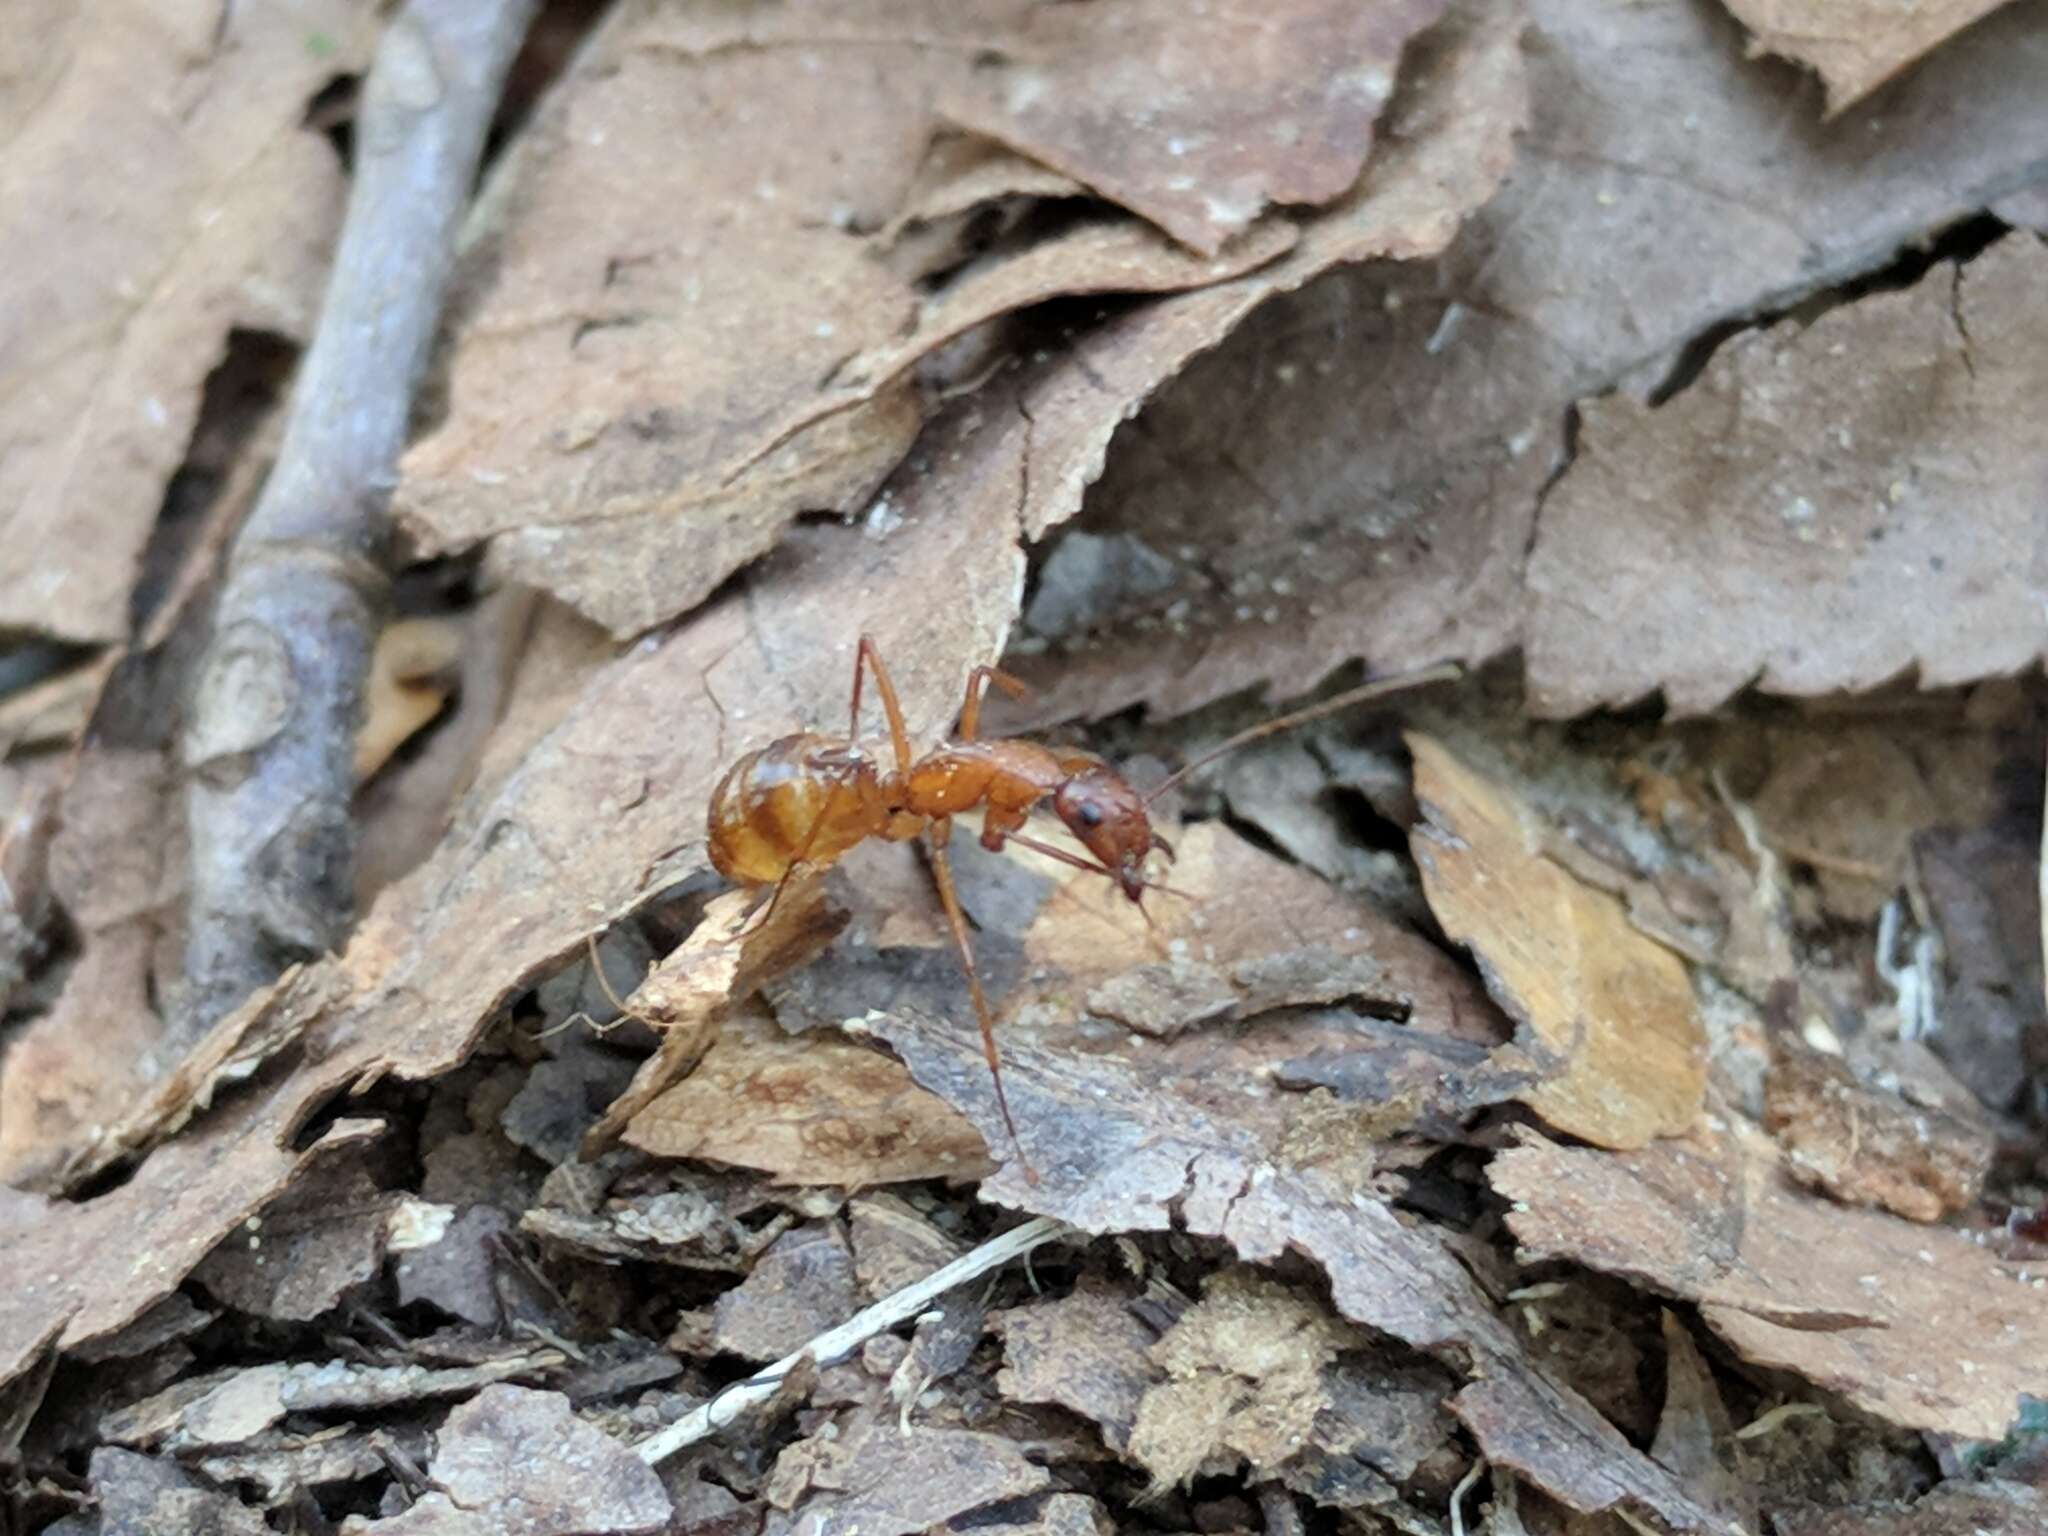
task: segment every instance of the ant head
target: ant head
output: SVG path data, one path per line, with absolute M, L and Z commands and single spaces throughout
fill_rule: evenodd
M 1108 763 L 1076 753 L 1067 764 L 1070 774 L 1055 793 L 1052 808 L 1072 833 L 1118 881 L 1127 897 L 1137 903 L 1145 890 L 1144 865 L 1153 847 L 1167 848 L 1166 842 L 1152 830 L 1144 801 Z

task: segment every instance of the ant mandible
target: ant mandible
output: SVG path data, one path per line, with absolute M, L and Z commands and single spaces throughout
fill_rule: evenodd
M 1252 741 L 1394 691 L 1461 675 L 1454 664 L 1378 680 L 1241 732 L 1174 773 L 1142 797 L 1109 762 L 1090 752 L 1054 749 L 1022 739 L 981 739 L 980 710 L 989 684 L 1021 699 L 1025 685 L 996 668 L 980 664 L 970 671 L 954 736 L 920 758 L 914 758 L 898 698 L 872 637 L 862 635 L 856 657 L 847 736 L 795 733 L 739 758 L 713 789 L 708 812 L 708 857 L 722 875 L 746 887 L 773 889 L 758 921 L 765 921 L 796 874 L 826 869 L 869 838 L 899 841 L 925 834 L 934 882 L 968 982 L 999 1112 L 1030 1183 L 1037 1178 L 1022 1150 L 1005 1092 L 991 1011 L 980 980 L 948 853 L 953 817 L 983 808 L 981 845 L 997 853 L 1011 843 L 1113 881 L 1135 905 L 1153 885 L 1144 875 L 1152 851 L 1173 852 L 1149 822 L 1148 805 L 1201 766 Z M 858 740 L 863 684 L 870 669 L 886 716 L 893 768 Z M 1084 857 L 1023 834 L 1032 810 L 1046 801 L 1089 856 Z

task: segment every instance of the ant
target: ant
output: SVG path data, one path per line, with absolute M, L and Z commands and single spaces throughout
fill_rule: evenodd
M 982 808 L 981 846 L 996 853 L 1011 843 L 1113 881 L 1140 910 L 1146 889 L 1167 889 L 1145 879 L 1145 865 L 1155 850 L 1173 858 L 1172 847 L 1150 825 L 1148 805 L 1195 771 L 1245 744 L 1400 689 L 1457 678 L 1462 670 L 1452 663 L 1374 681 L 1239 733 L 1180 769 L 1142 797 L 1107 760 L 1086 751 L 1051 748 L 1023 739 L 983 739 L 979 733 L 981 707 L 990 684 L 1021 700 L 1029 694 L 1022 682 L 990 665 L 971 668 L 954 735 L 921 758 L 913 756 L 896 691 L 871 636 L 858 641 L 847 736 L 795 733 L 739 758 L 713 789 L 708 812 L 708 853 L 718 872 L 743 886 L 773 889 L 756 922 L 766 921 L 796 873 L 826 869 L 871 837 L 900 842 L 924 834 L 937 891 L 967 979 L 997 1105 L 1013 1146 L 1024 1159 L 1004 1088 L 991 1011 L 980 980 L 948 856 L 953 817 Z M 870 670 L 886 717 L 893 768 L 858 739 L 863 685 Z M 1023 834 L 1031 811 L 1046 801 L 1085 851 L 1086 858 Z M 1024 1161 L 1025 1178 L 1036 1184 L 1036 1172 Z

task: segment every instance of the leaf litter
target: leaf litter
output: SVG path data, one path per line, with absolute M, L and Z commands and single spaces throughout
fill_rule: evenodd
M 486 548 L 483 601 L 415 631 L 365 746 L 373 901 L 346 951 L 292 972 L 140 1083 L 127 1070 L 148 1045 L 179 856 L 154 807 L 162 717 L 21 737 L 29 754 L 79 738 L 50 871 L 80 948 L 65 988 L 32 942 L 20 1018 L 79 987 L 106 1061 L 50 1051 L 62 1013 L 6 1027 L 0 1146 L 37 1191 L 0 1194 L 0 1231 L 22 1279 L 0 1298 L 0 1440 L 28 1526 L 267 1529 L 262 1510 L 339 1525 L 570 1531 L 1444 1529 L 1826 1530 L 1829 1518 L 2023 1519 L 2038 1302 L 2038 1129 L 2041 696 L 2014 618 L 2030 592 L 2021 349 L 2032 248 L 2016 235 L 1680 364 L 1719 324 L 1823 292 L 2005 190 L 2037 144 L 2022 84 L 2039 29 L 1995 16 L 1893 85 L 1862 162 L 1784 113 L 1789 77 L 1737 65 L 1702 18 L 1535 7 L 1537 50 L 1511 7 L 1301 4 L 1275 16 L 1130 5 L 688 13 L 619 6 L 496 165 L 401 503 L 414 555 Z M 1060 863 L 953 843 L 1032 1180 L 1002 1129 L 950 938 L 914 849 L 874 847 L 790 891 L 765 925 L 705 877 L 703 803 L 736 753 L 792 729 L 838 729 L 860 630 L 876 634 L 920 744 L 944 732 L 973 661 L 1033 672 L 1047 719 L 1152 703 L 1153 718 L 1090 733 L 1149 784 L 1245 716 L 1165 717 L 1260 682 L 1298 692 L 1360 654 L 1383 666 L 1527 646 L 1526 690 L 1496 673 L 1265 747 L 1154 807 L 1179 853 L 1145 910 Z M 1808 409 L 1900 340 L 1902 314 L 1936 338 L 1926 369 L 1869 370 L 1877 425 L 1852 431 L 1990 488 L 1978 560 L 1917 592 L 1930 616 L 1874 631 L 1858 567 L 1816 565 L 1817 604 L 1764 585 L 1760 621 L 1701 626 L 1700 563 L 1642 554 L 1634 522 L 1582 511 L 1615 421 L 1640 457 L 1761 356 L 1788 358 Z M 1700 167 L 1769 121 L 1795 227 L 1777 229 Z M 1626 93 L 1655 86 L 1672 163 L 1602 151 Z M 869 1311 L 1020 1235 L 1033 1256 L 866 1325 Z M 1657 690 L 1712 721 L 1529 721 Z M 1851 449 L 1802 427 L 1772 457 L 1834 475 Z M 1563 92 L 1556 71 L 1627 54 L 1659 68 Z M 1726 699 L 1762 669 L 1773 692 L 1868 694 L 1802 708 Z M 757 1383 L 747 1373 L 863 1325 L 859 1342 Z M 1877 545 L 1930 538 L 1931 501 L 1909 499 Z M 1620 619 L 1584 620 L 1623 569 L 1643 585 Z M 1725 517 L 1695 523 L 1734 562 L 1755 543 Z M 1361 483 L 1401 505 L 1358 539 Z M 1911 661 L 1938 697 L 1872 691 Z M 837 102 L 830 123 L 764 101 Z

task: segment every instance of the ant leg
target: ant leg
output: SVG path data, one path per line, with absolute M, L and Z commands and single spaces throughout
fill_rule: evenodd
M 1022 1148 L 1004 1088 L 991 1011 L 980 981 L 965 918 L 955 890 L 947 847 L 951 830 L 950 818 L 935 819 L 928 830 L 927 844 L 935 881 L 947 920 L 959 953 L 977 1016 L 985 1058 L 992 1078 L 996 1102 L 1027 1182 L 1035 1185 L 1039 1179 Z
M 776 881 L 768 900 L 733 937 L 737 940 L 750 936 L 766 925 L 798 871 L 808 867 L 810 853 L 823 827 L 831 815 L 841 793 L 841 786 L 833 785 L 798 849 Z
M 851 699 L 851 718 L 848 740 L 857 741 L 859 737 L 859 720 L 864 669 L 872 668 L 887 720 L 898 772 L 908 774 L 912 761 L 907 731 L 896 692 L 872 636 L 864 634 L 859 639 Z
M 1028 849 L 1086 872 L 1118 879 L 1116 872 L 1108 867 L 1073 854 L 1056 846 L 1016 833 L 1003 834 L 1003 841 Z M 1147 880 L 1143 883 L 1146 888 L 1191 901 L 1197 899 L 1190 894 L 1159 882 Z M 1150 912 L 1141 905 L 1140 910 L 1150 923 Z
M 985 695 L 985 684 L 994 683 L 1012 698 L 1021 701 L 1030 697 L 1030 689 L 1018 679 L 992 666 L 979 665 L 970 670 L 956 733 L 957 739 L 964 742 L 977 740 L 981 704 Z

